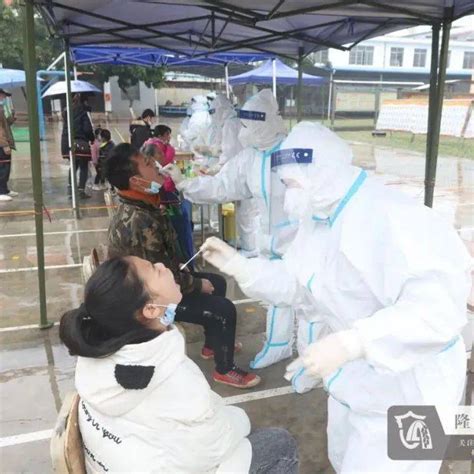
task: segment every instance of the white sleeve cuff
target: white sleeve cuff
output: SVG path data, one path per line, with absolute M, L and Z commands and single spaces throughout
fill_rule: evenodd
M 359 332 L 355 329 L 350 329 L 352 330 L 347 330 L 338 332 L 337 335 L 341 343 L 346 350 L 348 355 L 349 360 L 353 360 L 358 359 L 364 357 L 365 353 L 362 342 Z

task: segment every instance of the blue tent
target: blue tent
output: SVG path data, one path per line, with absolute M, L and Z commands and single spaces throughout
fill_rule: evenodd
M 271 84 L 273 80 L 273 60 L 268 60 L 259 67 L 250 71 L 229 78 L 229 82 L 232 86 L 251 83 L 254 84 Z M 275 73 L 277 84 L 284 85 L 298 85 L 298 71 L 288 66 L 278 59 L 275 59 Z M 319 86 L 328 81 L 324 78 L 319 76 L 315 76 L 303 73 L 303 84 L 309 86 Z
M 0 87 L 7 89 L 17 87 L 21 87 L 25 85 L 25 73 L 23 70 L 9 69 L 0 69 Z
M 127 65 L 134 65 L 150 67 L 167 66 L 194 66 L 219 65 L 224 66 L 229 63 L 242 64 L 264 60 L 270 57 L 270 54 L 258 53 L 242 53 L 238 52 L 226 53 L 210 53 L 206 56 L 200 56 L 194 59 L 192 50 L 185 55 L 181 55 L 158 48 L 113 46 L 115 47 L 93 46 L 79 46 L 71 48 L 71 56 L 75 65 L 96 64 Z

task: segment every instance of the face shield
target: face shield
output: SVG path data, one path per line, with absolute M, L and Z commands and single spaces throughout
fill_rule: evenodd
M 314 152 L 311 148 L 286 148 L 275 151 L 271 156 L 271 180 L 270 221 L 273 234 L 287 225 L 292 224 L 301 220 L 306 216 L 311 216 L 311 198 L 306 176 L 309 168 L 313 163 Z
M 242 129 L 239 133 L 239 140 L 244 148 L 252 146 L 264 150 L 272 147 L 281 135 L 285 134 L 286 132 L 283 120 L 279 114 L 278 105 L 270 89 L 264 89 L 247 100 L 243 107 L 237 113 L 242 125 Z
M 244 148 L 255 145 L 259 135 L 266 131 L 266 113 L 252 110 L 238 109 L 237 114 L 242 126 L 238 138 Z

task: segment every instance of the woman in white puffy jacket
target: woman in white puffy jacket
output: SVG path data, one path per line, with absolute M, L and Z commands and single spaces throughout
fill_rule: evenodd
M 298 466 L 296 443 L 287 431 L 276 428 L 262 429 L 250 434 L 250 422 L 243 409 L 224 405 L 220 397 L 211 390 L 201 371 L 185 354 L 184 339 L 173 323 L 177 303 L 181 301 L 181 294 L 171 272 L 161 264 L 154 265 L 137 257 L 114 258 L 102 264 L 87 282 L 84 303 L 77 309 L 66 313 L 61 320 L 60 337 L 73 355 L 79 355 L 76 370 L 76 386 L 81 399 L 79 406 L 79 421 L 88 472 L 228 473 L 297 473 Z

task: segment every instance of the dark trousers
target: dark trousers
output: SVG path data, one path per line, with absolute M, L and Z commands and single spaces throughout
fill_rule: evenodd
M 10 177 L 11 167 L 11 154 L 6 154 L 3 149 L 3 147 L 0 147 L 0 194 L 9 194 L 8 182 Z
M 76 158 L 75 161 L 75 172 L 76 176 L 79 169 L 79 180 L 78 189 L 84 191 L 88 177 L 88 160 L 81 158 Z M 69 179 L 68 181 L 70 187 L 71 185 L 71 175 L 69 171 Z
M 192 293 L 184 296 L 178 307 L 176 314 L 176 320 L 200 325 L 204 327 L 205 340 L 204 346 L 213 350 L 216 367 L 216 371 L 222 374 L 226 373 L 234 367 L 234 351 L 237 313 L 234 304 L 225 297 L 226 291 L 226 282 L 224 278 L 217 274 L 205 273 L 193 273 L 194 277 L 208 279 L 215 288 L 214 294 L 210 295 L 201 293 Z
M 96 164 L 98 165 L 95 165 L 96 172 L 96 176 L 94 182 L 95 185 L 101 184 L 105 184 L 105 177 L 103 176 L 103 172 L 102 168 L 103 168 L 101 164 Z

